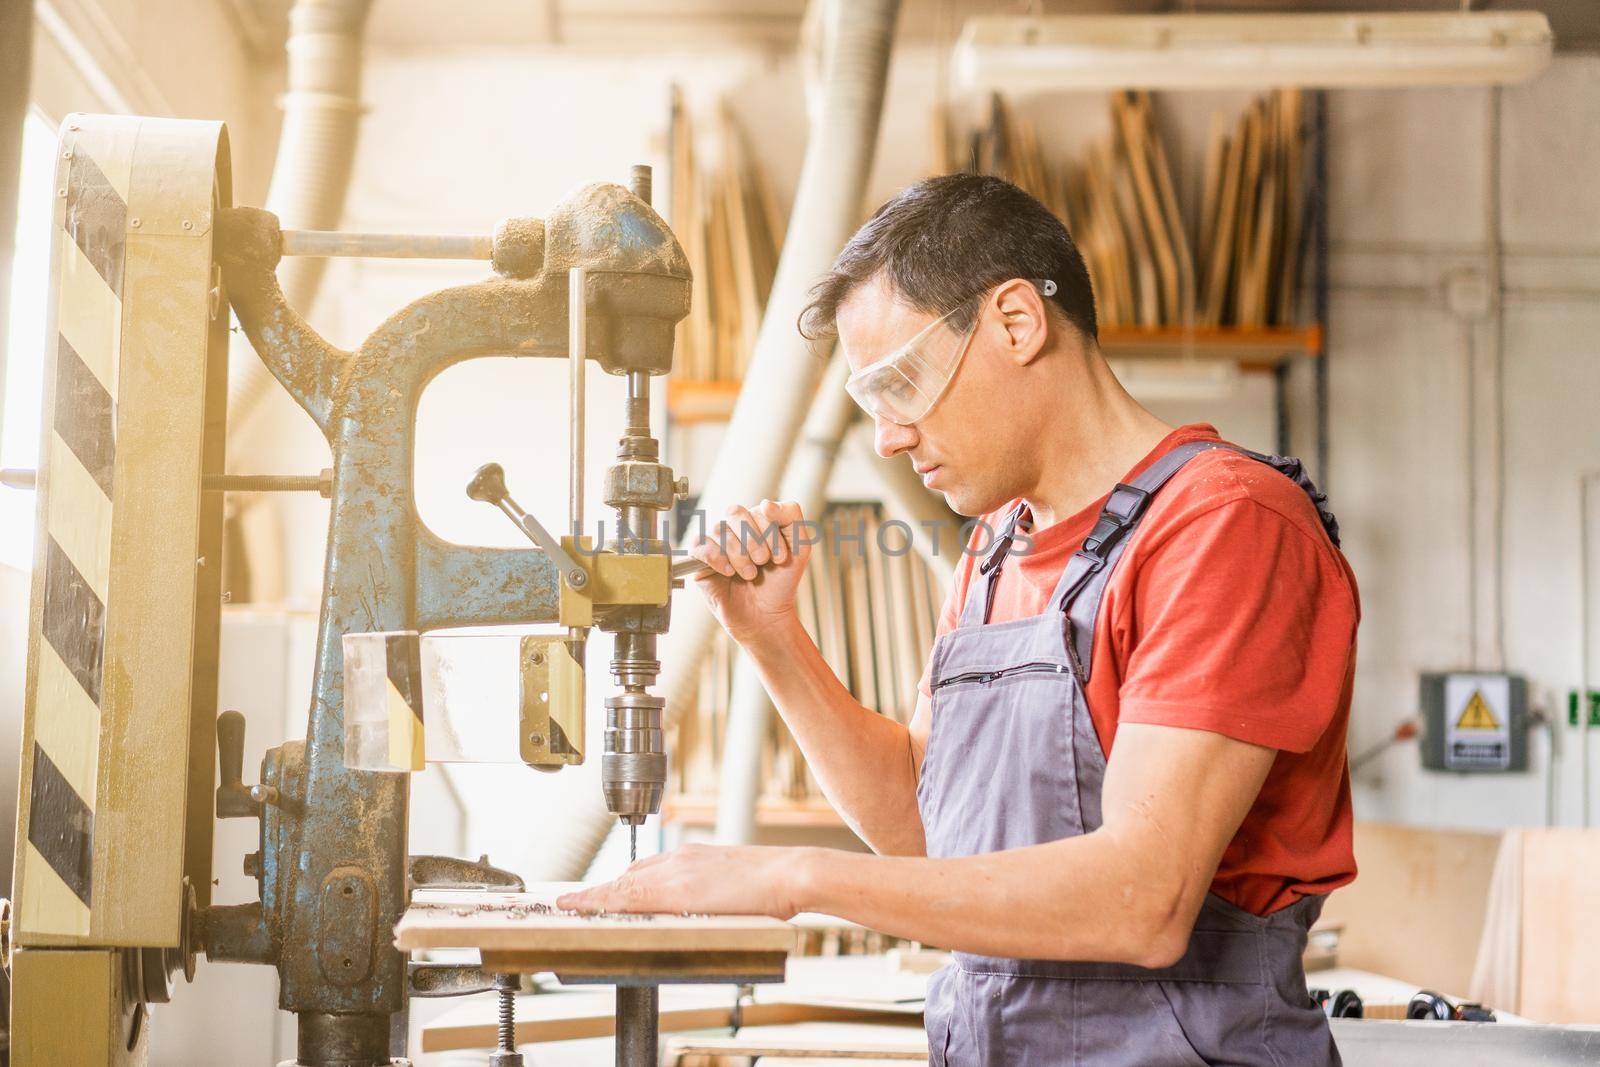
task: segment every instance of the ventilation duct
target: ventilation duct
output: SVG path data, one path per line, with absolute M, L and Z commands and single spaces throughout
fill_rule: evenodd
M 282 100 L 284 118 L 266 205 L 287 229 L 337 229 L 348 189 L 361 107 L 360 100 L 362 35 L 372 0 L 298 0 L 291 11 L 287 43 L 287 88 Z M 229 369 L 229 422 L 236 432 L 276 382 L 247 342 L 231 346 Z M 314 257 L 287 257 L 278 267 L 281 284 L 289 305 L 306 315 L 314 301 L 327 261 Z
M 761 788 L 761 758 L 774 708 L 755 667 L 748 657 L 738 657 L 734 673 L 717 799 L 716 838 L 724 844 L 746 844 L 754 840 L 756 811 Z M 841 350 L 836 348 L 802 429 L 801 439 L 790 459 L 779 490 L 779 499 L 798 501 L 805 516 L 820 521 L 826 502 L 826 489 L 842 441 L 857 412 L 844 384 L 850 370 Z
M 785 243 L 746 378 L 699 502 L 709 520 L 722 516 L 731 504 L 752 502 L 776 493 L 825 365 L 797 332 L 796 321 L 814 284 L 858 225 L 878 134 L 899 0 L 819 0 L 823 73 Z M 662 639 L 669 714 L 693 699 L 699 665 L 708 649 L 715 621 L 699 595 L 688 595 L 674 601 L 672 628 Z M 557 877 L 581 878 L 616 819 L 605 810 L 599 791 L 594 791 L 562 821 L 567 841 L 553 844 L 571 863 Z

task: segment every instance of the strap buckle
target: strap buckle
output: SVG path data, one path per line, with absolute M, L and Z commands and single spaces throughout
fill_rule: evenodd
M 1114 547 L 1139 520 L 1148 506 L 1152 493 L 1119 482 L 1109 496 L 1095 525 L 1074 557 L 1085 561 L 1087 565 L 1063 594 L 1059 608 L 1065 612 L 1093 575 L 1104 568 Z
M 979 566 L 978 571 L 980 575 L 986 575 L 997 566 L 1004 557 L 1009 554 L 1009 549 L 1015 538 L 1015 531 L 1025 508 L 1020 504 L 1013 512 L 1002 533 L 996 540 L 989 554 Z
M 1114 546 L 1140 518 L 1148 506 L 1151 494 L 1147 491 L 1119 483 L 1109 496 L 1094 527 L 1086 538 L 1080 553 L 1104 563 Z

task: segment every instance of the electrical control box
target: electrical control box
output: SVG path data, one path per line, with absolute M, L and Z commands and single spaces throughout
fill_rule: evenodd
M 1423 728 L 1420 749 L 1424 769 L 1460 772 L 1503 772 L 1527 769 L 1527 684 L 1524 676 L 1502 673 L 1480 672 L 1423 673 L 1420 680 L 1420 704 Z

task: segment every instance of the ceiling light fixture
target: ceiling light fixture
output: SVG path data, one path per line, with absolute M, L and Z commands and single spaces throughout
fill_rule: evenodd
M 1274 87 L 1367 88 L 1505 84 L 1524 80 L 1543 70 L 1552 55 L 1553 37 L 1547 18 L 1540 12 L 1428 13 L 1099 16 L 981 16 L 968 19 L 955 47 L 952 69 L 958 89 L 1017 93 L 1098 89 L 1261 89 Z

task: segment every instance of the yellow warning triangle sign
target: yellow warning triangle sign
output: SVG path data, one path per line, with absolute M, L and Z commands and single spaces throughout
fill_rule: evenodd
M 1456 729 L 1476 729 L 1493 730 L 1498 729 L 1500 725 L 1495 717 L 1489 704 L 1482 695 L 1481 690 L 1474 690 L 1456 724 Z

